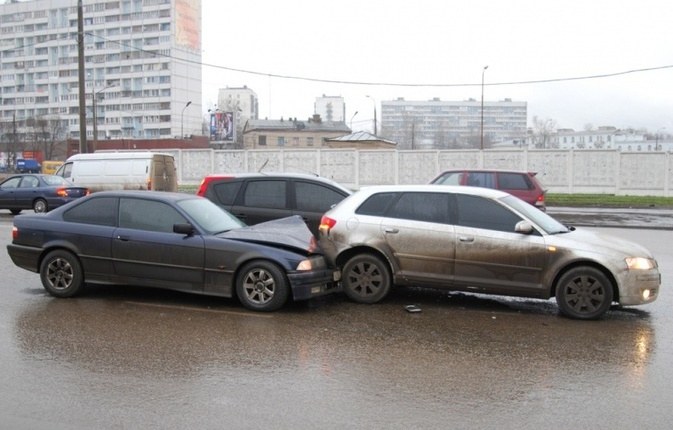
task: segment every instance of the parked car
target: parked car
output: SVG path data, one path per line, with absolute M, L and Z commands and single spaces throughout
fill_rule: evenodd
M 542 210 L 546 210 L 545 199 L 546 191 L 538 179 L 535 172 L 507 170 L 463 169 L 449 170 L 443 172 L 433 179 L 430 183 L 444 185 L 462 185 L 491 188 L 501 190 L 513 195 L 537 207 Z
M 39 174 L 20 174 L 9 177 L 0 183 L 0 209 L 9 209 L 15 216 L 25 209 L 32 209 L 37 213 L 42 213 L 63 205 L 90 193 L 86 187 L 78 187 L 59 176 Z
M 334 291 L 334 271 L 327 267 L 324 258 L 315 248 L 315 239 L 298 216 L 249 227 L 205 198 L 183 193 L 120 190 L 94 193 L 71 204 L 42 215 L 24 215 L 14 218 L 12 242 L 6 248 L 15 265 L 39 274 L 45 290 L 55 297 L 70 297 L 79 294 L 85 284 L 122 284 L 162 288 L 207 295 L 238 298 L 246 308 L 259 311 L 273 311 L 283 306 L 289 298 L 304 300 Z
M 232 213 L 246 224 L 250 225 L 294 215 L 300 215 L 317 238 L 321 216 L 333 206 L 351 193 L 351 191 L 335 182 L 315 175 L 282 173 L 273 174 L 259 173 L 243 173 L 241 174 L 210 174 L 203 179 L 197 191 L 197 195 L 205 197 Z
M 385 298 L 393 285 L 433 286 L 452 290 L 547 299 L 555 296 L 561 313 L 579 319 L 600 318 L 615 301 L 623 306 L 650 303 L 658 297 L 661 276 L 656 261 L 649 251 L 637 244 L 604 234 L 565 226 L 541 211 L 511 195 L 497 190 L 473 187 L 421 185 L 417 186 L 381 186 L 364 188 L 343 201 L 323 216 L 320 228 L 320 244 L 329 262 L 340 269 L 343 289 L 349 298 L 362 303 L 375 303 Z

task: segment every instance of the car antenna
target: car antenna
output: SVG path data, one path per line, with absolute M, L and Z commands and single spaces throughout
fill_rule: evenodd
M 267 164 L 269 160 L 268 157 L 259 169 L 258 172 L 258 173 L 262 173 L 261 172 Z

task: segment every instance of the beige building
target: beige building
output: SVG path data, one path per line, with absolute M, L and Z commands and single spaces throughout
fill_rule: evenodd
M 352 133 L 343 121 L 323 121 L 319 115 L 315 115 L 306 121 L 298 120 L 294 118 L 275 120 L 250 120 L 246 122 L 243 131 L 243 141 L 244 149 L 253 149 L 304 148 L 316 148 L 327 147 L 326 141 Z
M 358 132 L 326 140 L 325 145 L 330 148 L 380 149 L 397 149 L 397 145 L 395 142 L 388 140 L 382 138 L 363 131 Z

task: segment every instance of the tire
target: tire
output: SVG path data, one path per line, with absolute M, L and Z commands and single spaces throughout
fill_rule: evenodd
M 590 267 L 577 267 L 564 274 L 559 280 L 556 286 L 556 300 L 562 314 L 577 319 L 597 319 L 604 315 L 611 306 L 613 299 L 613 285 L 609 280 L 600 270 Z
M 371 254 L 360 254 L 353 257 L 344 265 L 342 275 L 342 282 L 344 293 L 352 300 L 359 303 L 371 304 L 379 302 L 386 297 L 392 287 L 391 276 L 388 266 L 381 258 Z
M 20 209 L 10 209 L 10 211 L 12 215 L 16 215 L 20 214 L 22 210 Z
M 236 289 L 237 295 L 243 306 L 251 310 L 268 312 L 278 310 L 287 302 L 289 295 L 289 284 L 283 270 L 276 265 L 270 262 L 260 260 L 250 262 L 244 265 L 240 271 L 236 281 Z
M 83 272 L 79 261 L 75 255 L 70 252 L 63 250 L 57 250 L 49 252 L 42 261 L 40 268 L 40 276 L 43 286 L 47 292 L 53 296 L 63 298 L 75 296 L 81 291 L 84 284 Z
M 48 210 L 48 205 L 46 201 L 46 200 L 39 198 L 40 199 L 36 199 L 33 203 L 33 209 L 35 213 L 46 213 Z

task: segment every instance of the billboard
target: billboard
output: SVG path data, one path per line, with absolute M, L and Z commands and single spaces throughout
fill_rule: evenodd
M 233 112 L 213 112 L 210 116 L 210 141 L 225 141 L 234 142 L 234 120 Z

